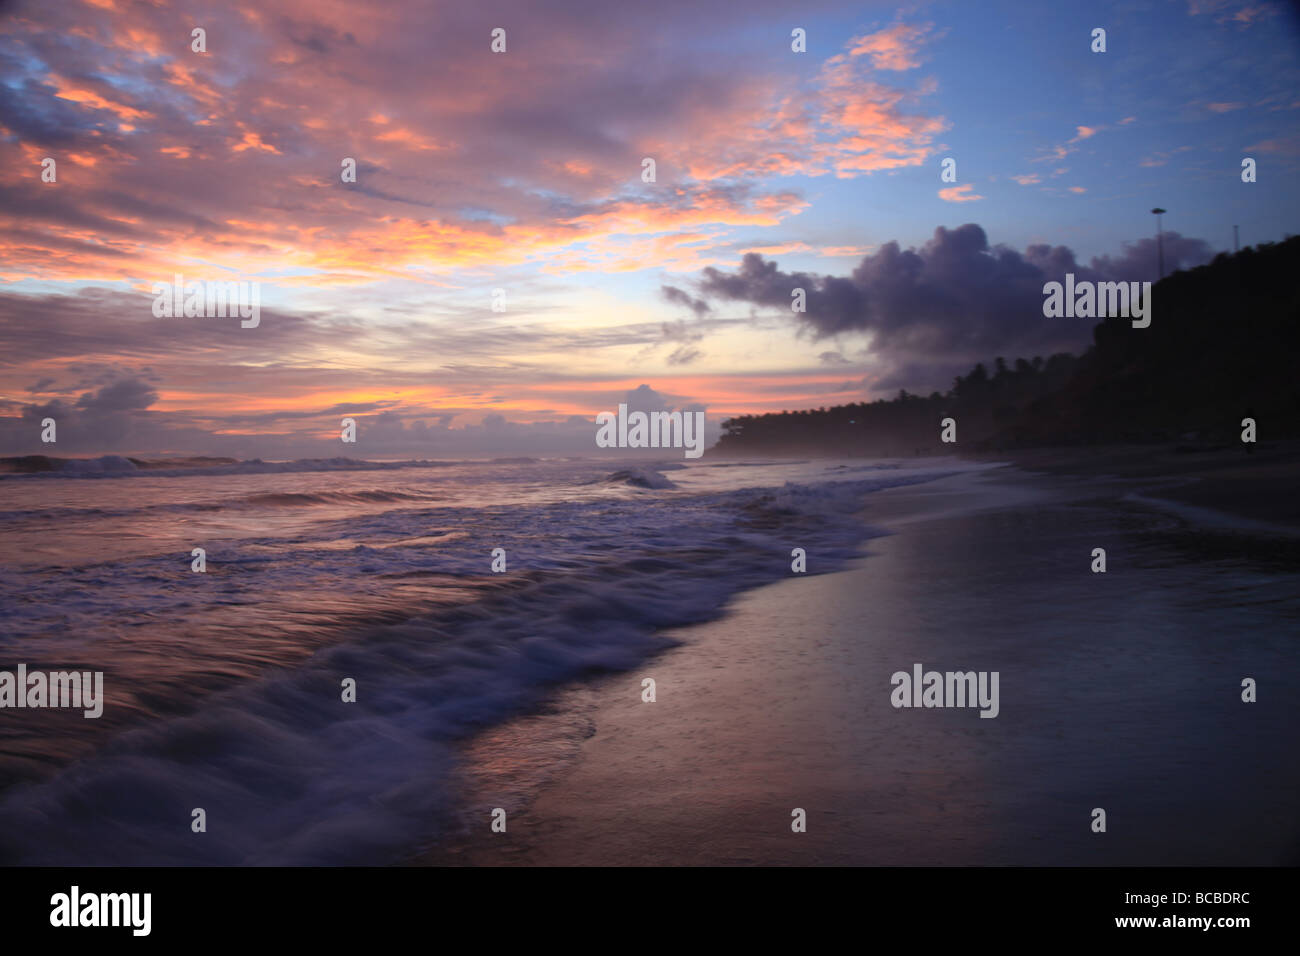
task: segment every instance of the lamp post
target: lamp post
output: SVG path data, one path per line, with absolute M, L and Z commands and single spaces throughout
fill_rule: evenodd
M 1157 206 L 1150 211 L 1157 216 L 1157 236 L 1158 266 L 1159 278 L 1163 279 L 1163 256 L 1162 233 L 1162 215 L 1167 211 Z

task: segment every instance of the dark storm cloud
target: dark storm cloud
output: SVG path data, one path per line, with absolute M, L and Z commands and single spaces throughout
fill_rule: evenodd
M 1077 281 L 1149 281 L 1155 279 L 1154 239 L 1129 244 L 1121 255 L 1096 258 L 1082 266 L 1067 246 L 1032 245 L 1022 253 L 1003 246 L 991 246 L 982 227 L 973 223 L 950 229 L 939 227 L 924 246 L 905 250 L 891 241 L 863 259 L 849 276 L 824 276 L 780 270 L 777 264 L 753 252 L 745 255 L 738 270 L 731 273 L 708 267 L 698 287 L 703 296 L 786 310 L 791 309 L 792 289 L 805 289 L 807 312 L 792 315 L 816 339 L 863 333 L 870 334 L 871 352 L 889 385 L 927 386 L 948 380 L 951 372 L 998 355 L 1017 356 L 1079 350 L 1090 341 L 1093 321 L 1050 319 L 1043 317 L 1043 285 L 1073 272 Z M 1164 238 L 1166 271 L 1208 262 L 1213 252 L 1205 242 L 1168 232 Z

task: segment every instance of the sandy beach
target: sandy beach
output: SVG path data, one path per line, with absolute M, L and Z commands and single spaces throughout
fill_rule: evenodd
M 412 863 L 439 865 L 813 865 L 1265 865 L 1296 861 L 1298 841 L 1294 731 L 1300 711 L 1300 680 L 1286 664 L 1300 614 L 1292 546 L 1221 528 L 1207 529 L 1133 499 L 1134 481 L 1038 475 L 1004 467 L 868 495 L 865 517 L 890 534 L 867 541 L 864 555 L 849 571 L 791 578 L 738 596 L 723 619 L 669 634 L 682 643 L 634 670 L 562 690 L 542 712 L 513 720 L 473 739 L 464 749 L 464 811 L 439 849 L 421 853 Z M 890 702 L 890 675 L 917 663 L 938 670 L 998 671 L 1001 678 L 1000 714 L 983 720 L 974 709 L 895 709 Z M 1242 677 L 1259 680 L 1259 702 L 1241 702 Z M 488 832 L 494 807 L 508 810 L 507 833 Z M 1094 547 L 1107 549 L 1107 573 L 1089 570 Z M 1091 811 L 1107 810 L 1107 833 L 1091 832 Z M 791 832 L 793 809 L 806 810 L 807 832 Z M 644 677 L 656 680 L 656 702 L 640 699 Z

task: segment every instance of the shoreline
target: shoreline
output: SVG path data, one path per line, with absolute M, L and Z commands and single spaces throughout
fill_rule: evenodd
M 1024 470 L 1040 474 L 1110 479 L 1148 485 L 1142 492 L 1154 502 L 1164 501 L 1187 510 L 1182 513 L 1190 520 L 1222 526 L 1232 524 L 1223 517 L 1244 519 L 1243 531 L 1264 532 L 1269 525 L 1280 530 L 1300 531 L 1300 497 L 1295 492 L 1300 486 L 1300 442 L 1275 442 L 1252 445 L 1112 445 L 1011 450 L 1004 453 L 962 456 L 975 461 L 1007 461 Z M 1218 512 L 1218 517 L 1203 512 Z
M 1224 654 L 1236 658 L 1232 672 L 1272 674 L 1285 658 L 1283 646 L 1242 647 L 1222 635 L 1211 654 L 1189 661 L 1169 615 L 1196 627 L 1196 579 L 1152 601 L 1151 586 L 1172 571 L 1165 552 L 1190 546 L 1181 522 L 1122 499 L 1131 481 L 1081 483 L 1067 476 L 1032 475 L 1013 466 L 870 494 L 864 515 L 892 534 L 867 541 L 867 554 L 844 571 L 782 581 L 739 594 L 721 620 L 667 632 L 682 643 L 629 672 L 562 689 L 543 711 L 494 728 L 465 747 L 462 816 L 445 843 L 407 862 L 417 865 L 1254 865 L 1294 859 L 1300 836 L 1290 802 L 1297 769 L 1282 759 L 1296 715 L 1295 695 L 1244 710 L 1230 687 L 1188 717 L 1181 704 L 1189 689 L 1216 680 Z M 915 662 L 931 667 L 1001 671 L 1004 698 L 1000 718 L 980 721 L 972 711 L 895 711 L 888 702 L 889 674 Z M 1208 757 L 1204 741 L 1250 728 L 1253 748 L 1210 747 L 1218 766 L 1210 783 L 1187 770 Z M 1083 620 L 1052 620 L 1055 598 L 1122 585 L 1111 603 L 1084 596 Z M 1088 828 L 1087 812 L 1099 804 L 1126 820 L 1125 837 L 1098 841 Z M 1107 544 L 1114 564 L 1106 577 L 1088 574 L 1086 547 L 1097 541 Z M 508 809 L 508 833 L 490 834 L 486 821 L 495 806 Z M 1230 808 L 1247 818 L 1214 826 L 1195 822 Z M 1142 683 L 1156 660 L 1170 678 L 1154 690 Z M 806 809 L 807 833 L 790 832 L 792 809 Z M 640 681 L 657 680 L 657 702 L 642 703 Z M 1261 613 L 1253 604 L 1231 619 L 1246 627 Z M 1093 541 L 1074 543 L 1084 525 Z

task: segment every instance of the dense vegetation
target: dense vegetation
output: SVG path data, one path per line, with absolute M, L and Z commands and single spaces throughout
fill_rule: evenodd
M 1257 420 L 1260 440 L 1300 437 L 1300 387 L 1295 370 L 1300 354 L 1300 236 L 1220 256 L 1206 266 L 1170 275 L 1154 286 L 1152 324 L 1136 330 L 1126 318 L 1103 319 L 1094 329 L 1094 344 L 1081 356 L 1058 354 L 1045 359 L 994 360 L 992 374 L 982 362 L 944 394 L 910 395 L 904 391 L 892 399 L 812 410 L 740 417 L 726 420 L 717 451 L 741 454 L 899 455 L 942 453 L 955 449 L 939 441 L 941 419 L 951 417 L 957 421 L 959 448 L 983 449 L 1124 442 L 1155 442 L 1192 437 L 1204 441 L 1238 440 L 1244 416 Z

